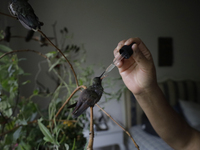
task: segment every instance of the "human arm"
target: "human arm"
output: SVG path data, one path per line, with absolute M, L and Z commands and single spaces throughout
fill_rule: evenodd
M 129 89 L 135 96 L 138 102 L 142 108 L 149 119 L 152 125 L 156 131 L 169 145 L 175 149 L 188 150 L 188 149 L 193 150 L 200 149 L 200 133 L 189 126 L 172 108 L 168 103 L 165 98 L 157 83 L 156 72 L 152 56 L 149 50 L 139 38 L 132 38 L 130 39 L 121 41 L 118 45 L 114 51 L 115 58 L 117 57 L 119 49 L 124 45 L 129 45 L 134 42 L 137 43 L 132 46 L 134 54 L 127 60 L 123 60 L 118 64 L 118 68 L 124 82 Z

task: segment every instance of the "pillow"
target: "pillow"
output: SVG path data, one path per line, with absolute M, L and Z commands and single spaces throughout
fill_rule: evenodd
M 192 127 L 200 125 L 200 104 L 194 103 L 194 102 L 179 100 L 180 105 L 182 109 L 184 116 L 188 122 Z

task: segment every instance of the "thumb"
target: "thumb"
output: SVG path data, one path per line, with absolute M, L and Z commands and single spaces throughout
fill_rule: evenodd
M 149 66 L 150 60 L 151 60 L 149 55 L 151 55 L 149 51 L 146 49 L 145 51 L 143 48 L 142 52 L 137 44 L 133 44 L 132 49 L 133 49 L 133 53 L 132 57 L 140 68 L 146 70 Z

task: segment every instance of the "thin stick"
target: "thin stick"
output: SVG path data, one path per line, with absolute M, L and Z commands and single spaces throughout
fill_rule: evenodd
M 19 125 L 12 128 L 12 129 L 5 132 L 1 134 L 0 133 L 0 137 L 5 135 L 17 129 L 22 126 L 25 126 L 23 125 Z M 30 122 L 27 122 L 27 125 L 35 123 L 37 123 L 37 120 L 34 120 Z
M 69 61 L 60 49 L 55 45 L 50 41 L 52 40 L 48 40 L 50 39 L 40 30 L 37 31 L 42 34 L 42 36 L 46 38 L 51 44 L 51 45 L 57 49 L 59 53 L 60 52 L 61 53 L 64 58 L 65 58 L 69 65 L 74 75 L 77 87 L 79 86 L 76 74 L 73 67 Z
M 18 38 L 25 39 L 27 37 L 15 35 L 10 37 L 11 38 Z M 34 37 L 30 40 L 33 40 L 39 42 L 40 42 L 39 38 L 35 37 Z M 0 39 L 0 42 L 4 40 L 4 38 L 2 39 Z M 47 43 L 47 44 L 53 46 L 49 43 Z
M 42 34 L 50 43 L 50 44 L 58 50 L 66 60 L 70 66 L 71 69 L 74 75 L 77 87 L 79 86 L 77 77 L 73 67 L 69 61 L 63 53 L 57 46 L 53 44 L 49 38 L 40 30 L 37 31 Z M 11 16 L 11 15 L 0 12 L 0 14 L 10 17 L 17 19 L 17 17 Z
M 87 88 L 83 85 L 78 87 L 77 87 L 70 96 L 65 102 L 62 106 L 58 111 L 56 115 L 55 116 L 56 119 L 57 117 L 66 104 L 67 104 L 74 94 L 81 88 L 85 89 Z
M 24 125 L 18 125 L 9 130 L 5 132 L 0 134 L 0 137 L 5 135 L 17 129 L 22 126 L 26 126 Z M 62 122 L 66 122 L 64 121 L 68 122 L 72 122 L 76 123 L 78 121 L 74 120 L 57 120 L 55 121 Z M 38 120 L 34 120 L 30 122 L 27 122 L 27 125 L 33 124 L 38 122 L 36 121 Z M 53 121 L 51 120 L 50 120 L 48 121 Z
M 89 142 L 87 148 L 87 150 L 93 150 L 93 142 L 94 136 L 93 123 L 93 107 L 90 107 L 90 137 Z
M 95 105 L 100 108 L 105 114 L 119 126 L 126 134 L 130 137 L 134 144 L 137 149 L 140 150 L 139 147 L 129 132 L 123 128 L 120 124 L 115 121 L 108 113 L 97 104 Z
M 54 21 L 56 22 L 52 25 L 53 27 L 53 31 L 55 39 L 55 44 L 57 47 L 58 43 L 57 40 L 57 36 L 55 26 L 56 28 L 57 21 Z
M 49 58 L 45 55 L 37 51 L 33 50 L 26 49 L 24 50 L 15 50 L 5 53 L 4 54 L 0 56 L 0 59 L 7 55 L 12 53 L 23 52 L 33 52 L 45 58 L 46 59 L 47 59 Z
M 1 15 L 4 15 L 12 18 L 17 19 L 17 17 L 7 14 L 0 12 Z

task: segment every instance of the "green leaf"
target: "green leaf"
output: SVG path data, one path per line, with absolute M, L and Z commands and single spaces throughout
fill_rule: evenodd
M 19 120 L 21 125 L 27 125 L 27 122 L 24 117 L 23 120 Z
M 12 49 L 4 45 L 0 44 L 0 50 L 7 52 L 13 51 L 12 50 Z
M 10 103 L 7 101 L 1 101 L 0 104 L 0 109 L 4 114 L 5 116 L 10 117 L 12 115 L 12 111 Z
M 50 143 L 58 145 L 56 144 L 58 144 L 54 139 L 52 135 L 48 129 L 43 125 L 41 121 L 42 121 L 42 118 L 38 120 L 38 124 L 41 131 L 45 137 L 43 138 L 46 142 L 50 142 Z
M 60 64 L 60 61 L 62 60 L 58 59 L 55 63 L 50 66 L 49 71 L 50 72 L 56 65 Z
M 37 89 L 33 91 L 34 96 L 35 95 L 38 95 L 39 94 L 39 90 Z
M 32 147 L 28 144 L 23 141 L 20 141 L 20 142 L 17 147 L 18 149 L 16 150 L 30 150 Z
M 74 137 L 74 141 L 73 145 L 72 150 L 75 150 L 75 146 L 76 140 Z
M 56 53 L 56 51 L 53 51 L 46 54 L 46 55 L 48 58 L 53 57 L 54 57 L 54 56 Z
M 14 132 L 13 136 L 13 140 L 16 141 L 20 136 L 20 134 L 22 127 L 20 127 Z
M 69 150 L 69 145 L 67 144 L 63 144 L 65 145 L 65 149 L 68 150 Z
M 24 82 L 21 84 L 24 85 L 31 82 L 32 81 L 28 80 Z
M 38 113 L 36 111 L 34 114 L 33 112 L 30 118 L 30 121 L 33 121 L 36 117 Z

